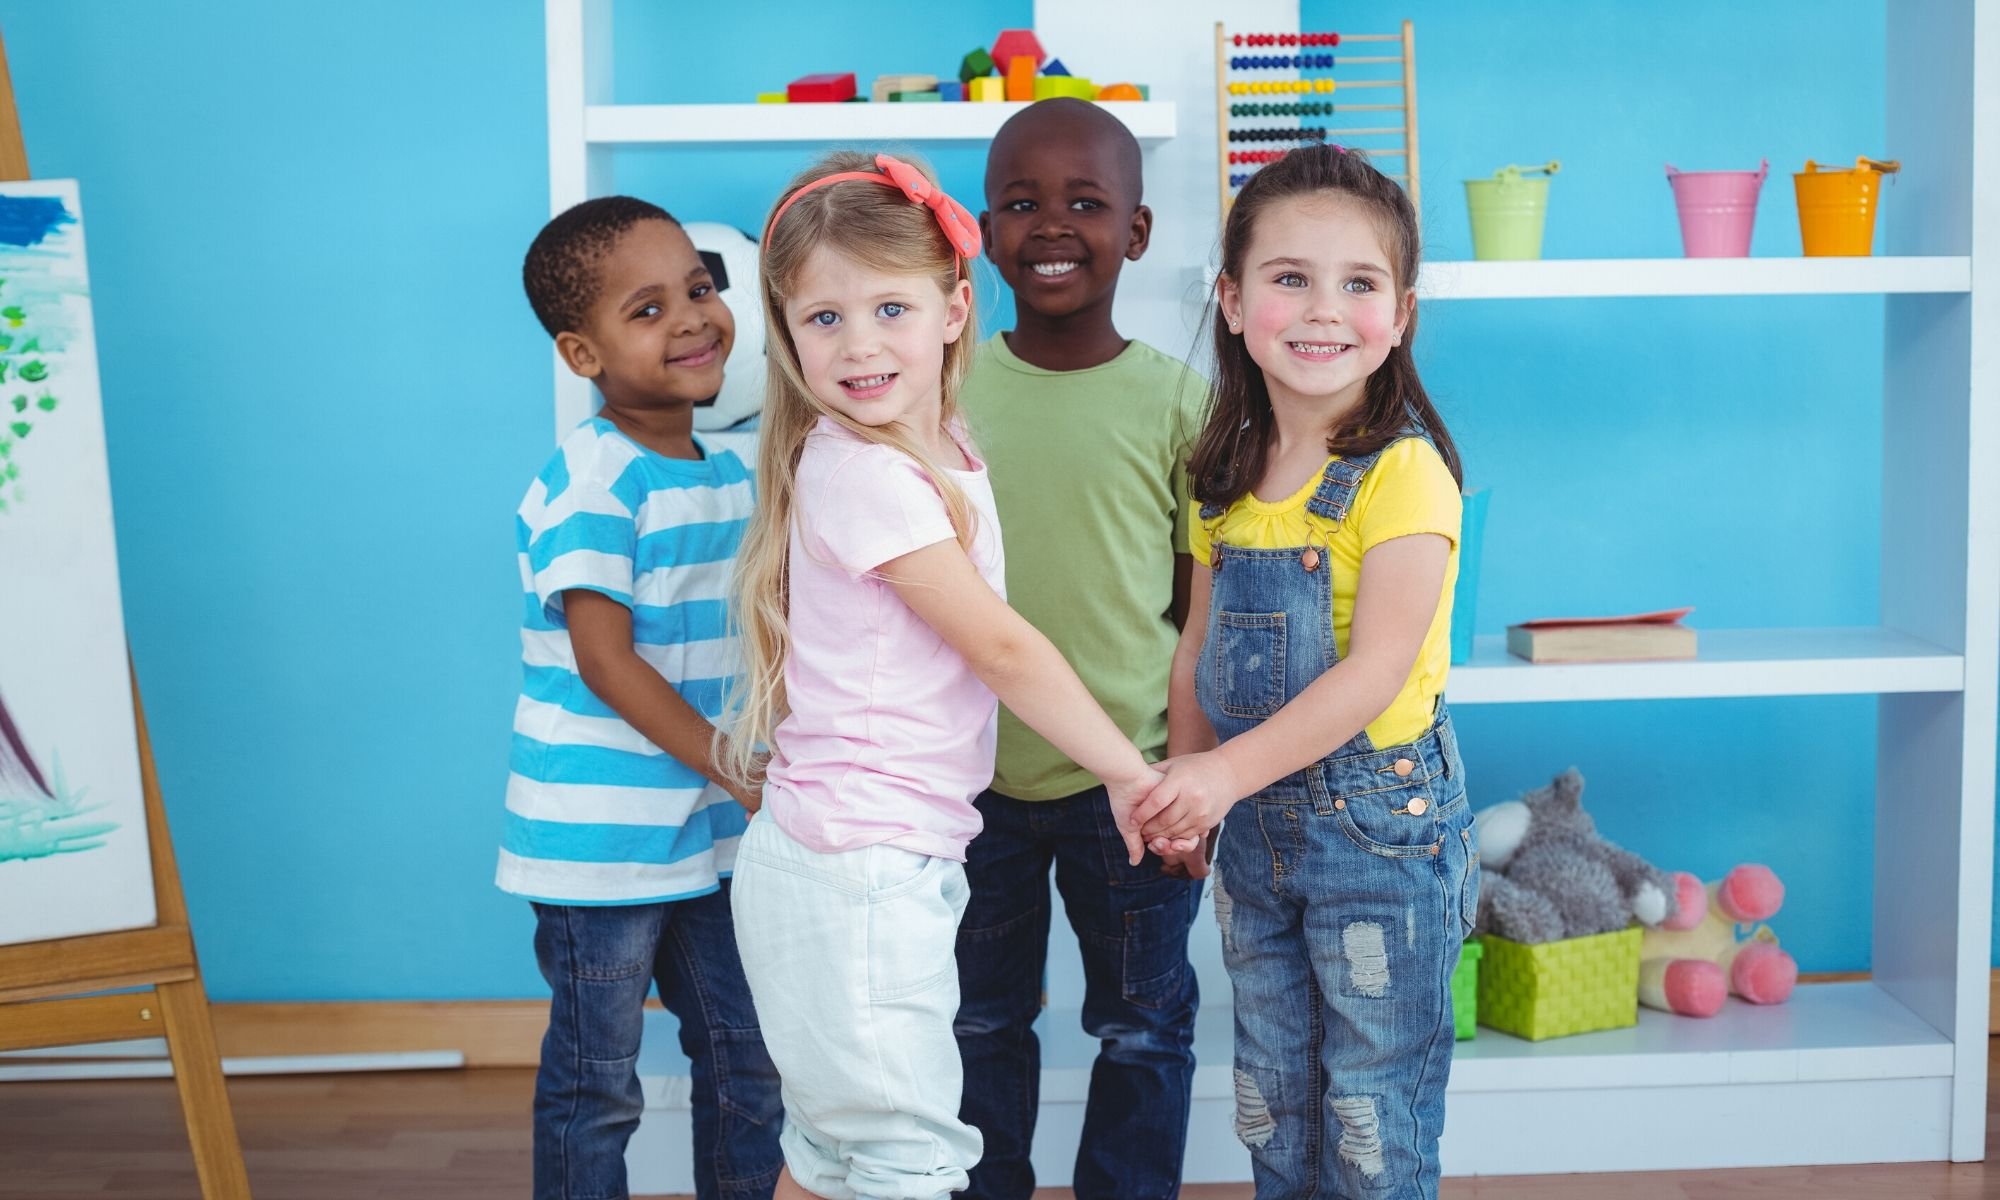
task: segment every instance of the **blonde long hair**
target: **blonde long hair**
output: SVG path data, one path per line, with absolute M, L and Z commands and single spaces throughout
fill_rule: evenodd
M 894 447 L 914 460 L 937 488 L 961 545 L 969 547 L 976 528 L 965 492 L 925 451 L 926 431 L 862 426 L 822 403 L 807 385 L 785 313 L 785 301 L 812 252 L 823 246 L 884 273 L 928 276 L 947 297 L 972 266 L 956 254 L 929 209 L 910 202 L 899 189 L 857 180 L 824 185 L 800 197 L 766 235 L 760 254 L 760 281 L 766 321 L 767 386 L 760 424 L 756 505 L 738 555 L 730 620 L 742 651 L 744 668 L 729 691 L 725 722 L 718 726 L 716 763 L 727 776 L 746 787 L 758 782 L 758 751 L 769 745 L 788 708 L 783 671 L 790 649 L 789 617 L 790 533 L 795 516 L 796 472 L 807 437 L 820 416 L 832 420 L 863 439 Z M 945 348 L 941 376 L 942 419 L 948 428 L 957 421 L 957 397 L 976 348 L 976 323 L 970 307 L 962 334 Z M 801 187 L 832 173 L 875 170 L 873 155 L 845 150 L 828 154 L 794 179 L 779 198 L 779 205 Z M 935 173 L 922 161 L 908 160 L 935 184 Z

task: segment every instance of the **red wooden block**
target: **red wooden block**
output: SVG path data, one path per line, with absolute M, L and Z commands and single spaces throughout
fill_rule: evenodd
M 791 82 L 787 87 L 787 98 L 789 102 L 843 102 L 856 96 L 856 77 L 851 73 L 824 73 L 805 76 Z
M 1032 29 L 1009 29 L 1001 32 L 991 51 L 991 57 L 1004 73 L 1011 70 L 1011 60 L 1017 57 L 1029 57 L 1032 61 L 1032 70 L 1039 70 L 1047 56 Z

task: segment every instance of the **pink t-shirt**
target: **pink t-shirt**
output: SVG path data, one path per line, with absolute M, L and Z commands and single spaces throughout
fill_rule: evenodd
M 894 448 L 867 441 L 823 417 L 806 441 L 797 471 L 794 521 L 790 536 L 789 655 L 784 672 L 790 711 L 776 729 L 763 808 L 789 836 L 811 849 L 830 853 L 883 843 L 960 862 L 982 823 L 972 801 L 992 780 L 995 749 L 997 700 L 964 661 L 872 571 L 892 559 L 956 537 L 937 489 L 914 461 Z M 969 501 L 978 524 L 969 555 L 983 579 L 1004 597 L 1004 559 L 998 519 L 986 468 L 966 446 L 973 470 L 948 470 Z

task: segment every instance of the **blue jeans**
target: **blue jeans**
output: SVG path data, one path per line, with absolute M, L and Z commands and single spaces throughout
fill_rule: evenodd
M 1299 792 L 1279 786 L 1237 804 L 1223 826 L 1214 873 L 1215 906 L 1235 998 L 1237 1134 L 1251 1152 L 1257 1200 L 1313 1196 L 1357 1200 L 1435 1200 L 1438 1187 L 1438 1149 L 1454 1043 L 1449 981 L 1476 912 L 1479 873 L 1471 841 L 1472 819 L 1449 719 L 1419 739 L 1389 750 L 1336 756 L 1316 768 L 1324 784 Z
M 624 1150 L 643 1113 L 643 1098 L 636 1070 L 646 996 L 656 981 L 664 1005 L 679 1018 L 681 1047 L 692 1063 L 692 1115 L 696 1195 L 702 1200 L 746 1200 L 770 1196 L 782 1163 L 778 1140 L 782 1124 L 779 1078 L 765 1049 L 736 949 L 727 881 L 717 893 L 680 901 L 624 906 L 563 906 L 537 903 L 536 953 L 541 972 L 553 990 L 549 1028 L 543 1042 L 534 1103 L 534 1196 L 539 1200 L 591 1200 L 627 1197 Z
M 1078 1200 L 1114 1197 L 1163 1198 L 1178 1195 L 1195 1065 L 1191 1046 L 1199 989 L 1187 955 L 1188 934 L 1199 905 L 1201 884 L 1167 877 L 1151 853 L 1138 867 L 1129 865 L 1102 787 L 1057 800 L 1027 803 L 987 791 L 976 801 L 985 827 L 969 846 L 966 869 L 972 895 L 956 942 L 962 998 L 955 1029 L 965 1073 L 961 1118 L 981 1131 L 986 1147 L 965 1194 L 978 1200 L 1027 1200 L 1036 1185 L 1029 1154 L 1039 1103 L 1040 1051 L 1032 1025 L 1038 1014 L 1051 918 L 1050 867 L 1081 946 L 1086 982 L 1081 1024 L 1102 1046 L 1093 1068 L 1073 1183 Z

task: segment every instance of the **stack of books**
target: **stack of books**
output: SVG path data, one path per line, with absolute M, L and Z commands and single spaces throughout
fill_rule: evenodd
M 1697 632 L 1680 622 L 1693 611 L 1691 607 L 1640 614 L 1589 618 L 1545 618 L 1509 626 L 1507 642 L 1509 653 L 1534 663 L 1683 660 L 1696 658 Z

